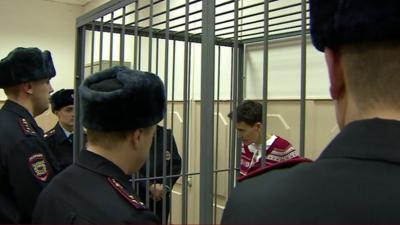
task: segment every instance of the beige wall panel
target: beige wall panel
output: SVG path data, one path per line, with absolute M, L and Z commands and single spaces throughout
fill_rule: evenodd
M 340 131 L 336 123 L 336 119 L 334 106 L 332 101 L 328 100 L 320 100 L 318 101 L 308 101 L 307 103 L 306 134 L 306 147 L 305 156 L 311 159 L 316 159 L 325 148 L 336 135 Z
M 40 127 L 45 131 L 47 131 L 53 128 L 57 122 L 58 120 L 56 116 L 52 113 L 50 107 L 48 110 L 39 116 L 38 115 L 35 119 Z

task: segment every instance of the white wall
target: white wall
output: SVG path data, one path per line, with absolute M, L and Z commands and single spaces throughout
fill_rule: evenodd
M 75 59 L 75 22 L 77 17 L 84 11 L 82 6 L 51 2 L 44 0 L 0 0 L 0 25 L 1 29 L 0 42 L 0 58 L 4 58 L 10 51 L 17 47 L 38 47 L 43 50 L 46 49 L 51 51 L 53 59 L 57 72 L 57 76 L 51 81 L 55 90 L 63 88 L 73 88 L 73 79 Z M 1 91 L 0 98 L 5 99 L 4 93 Z
M 268 99 L 300 99 L 301 57 L 300 38 L 296 38 L 289 40 L 284 40 L 273 42 L 269 45 L 268 80 Z M 329 80 L 323 54 L 315 49 L 309 41 L 306 50 L 306 97 L 309 99 L 330 99 L 329 90 Z M 245 53 L 245 97 L 251 99 L 262 99 L 263 75 L 263 44 L 256 44 L 247 47 Z

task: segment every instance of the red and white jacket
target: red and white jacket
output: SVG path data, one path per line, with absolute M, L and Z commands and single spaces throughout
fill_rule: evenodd
M 300 157 L 298 153 L 294 147 L 290 143 L 284 139 L 280 137 L 275 135 L 271 135 L 266 142 L 265 166 L 269 166 L 274 164 L 280 162 Z M 262 155 L 261 150 L 261 146 L 254 143 L 249 145 L 242 144 L 241 158 L 240 171 L 241 177 L 246 175 L 251 172 L 261 167 L 261 159 Z

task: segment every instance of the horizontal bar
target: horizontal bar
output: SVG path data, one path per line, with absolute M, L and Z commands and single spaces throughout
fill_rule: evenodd
M 176 7 L 169 10 L 169 12 L 171 12 L 175 10 L 179 9 L 187 5 L 185 4 L 181 4 L 183 5 L 176 6 Z M 154 14 L 153 17 L 154 18 L 166 13 L 164 10 L 163 12 L 157 13 L 159 14 Z M 147 18 L 144 18 L 138 21 L 139 23 L 149 19 L 149 17 L 145 17 Z M 192 4 L 202 1 L 200 0 L 196 0 L 192 2 L 191 1 L 189 5 Z M 160 24 L 154 24 L 153 27 L 156 26 L 161 25 L 162 23 Z M 128 26 L 133 24 L 134 22 L 127 24 Z M 174 19 L 175 18 L 168 20 L 170 21 Z M 163 21 L 163 23 L 166 23 L 166 21 Z
M 270 24 L 269 27 L 277 26 L 289 23 L 297 22 L 301 22 L 302 21 L 301 17 L 300 19 L 295 19 L 282 22 L 281 22 L 274 24 Z M 256 27 L 254 27 L 240 30 L 237 32 L 245 32 L 247 31 L 260 29 L 264 28 L 264 25 Z M 217 34 L 217 36 L 223 36 L 231 34 L 233 34 L 233 32 L 227 32 L 225 33 Z M 250 24 L 255 23 L 257 22 L 249 22 Z M 260 22 L 263 21 L 262 19 Z M 306 18 L 309 19 L 309 17 Z
M 301 3 L 297 4 L 294 4 L 277 8 L 271 10 L 270 12 L 272 12 L 290 8 L 294 7 L 301 6 Z M 262 15 L 265 12 L 258 12 L 260 13 L 256 13 L 240 17 L 238 17 L 238 20 L 248 18 L 254 16 Z M 216 23 L 216 25 L 218 25 L 230 22 L 234 22 L 234 19 L 230 19 L 222 21 Z M 195 19 L 197 20 L 190 21 L 190 23 L 201 22 L 202 19 Z M 199 27 L 193 28 L 192 28 L 187 31 L 190 31 L 196 30 L 202 28 L 202 26 Z M 216 31 L 222 30 L 224 29 L 233 28 L 233 26 L 231 26 L 229 27 L 216 29 Z M 185 24 L 181 24 L 172 27 L 169 29 L 173 29 L 184 25 Z M 283 17 L 285 17 L 281 15 L 276 17 L 271 17 L 271 19 L 274 19 Z M 224 12 L 222 13 L 215 15 L 217 16 L 223 15 L 226 13 Z M 301 12 L 297 12 L 294 14 L 288 14 L 288 16 L 294 15 Z M 247 25 L 248 24 L 257 23 L 253 21 L 246 24 Z M 238 24 L 239 27 L 244 25 L 245 24 Z M 263 20 L 257 21 L 258 22 L 262 22 L 265 20 L 261 19 Z M 182 32 L 184 31 L 179 31 Z
M 227 2 L 225 2 L 218 5 L 215 6 L 218 7 L 234 2 L 233 0 Z M 181 24 L 170 27 L 170 31 L 171 30 L 175 28 L 180 27 L 185 25 L 185 23 L 184 23 L 182 24 Z M 203 19 L 195 19 L 197 20 L 189 21 L 188 20 L 188 24 L 189 24 L 201 21 Z M 180 16 L 173 19 L 180 19 L 185 17 L 185 15 L 182 15 L 184 16 Z M 195 14 L 200 12 L 203 10 L 199 10 L 195 12 L 192 12 Z M 162 23 L 162 22 L 158 24 L 159 25 L 163 24 Z M 163 31 L 166 29 L 161 30 Z M 190 31 L 190 30 L 191 29 L 187 30 Z M 190 13 L 189 15 L 191 15 Z M 184 32 L 183 30 L 182 32 Z
M 97 19 L 102 17 L 121 8 L 135 1 L 133 0 L 114 0 L 106 3 L 96 8 L 81 16 L 77 18 L 76 26 L 79 27 L 86 25 Z
M 134 180 L 136 181 L 141 181 L 152 180 L 161 179 L 165 176 L 156 176 L 158 177 L 154 177 L 138 178 Z M 213 173 L 218 174 L 218 173 L 227 172 L 231 171 L 231 169 L 227 168 L 229 169 L 224 169 L 214 170 Z M 166 178 L 174 178 L 184 176 L 181 174 L 177 174 L 175 175 L 168 175 L 164 177 Z M 195 172 L 197 173 L 189 173 L 185 175 L 188 176 L 200 175 L 200 172 Z M 234 168 L 234 170 L 239 170 L 239 168 Z
M 294 32 L 280 33 L 282 34 L 269 35 L 268 39 L 269 41 L 274 40 L 299 36 L 302 34 L 301 31 L 292 31 Z M 247 44 L 252 43 L 263 42 L 264 41 L 264 37 L 254 37 L 256 38 L 252 38 L 241 40 L 240 41 L 241 44 Z M 307 30 L 307 34 L 309 34 L 309 30 Z
M 290 27 L 275 29 L 276 30 L 271 30 L 269 31 L 270 33 L 275 32 L 286 30 L 288 30 L 297 28 L 301 28 L 301 25 L 299 25 Z M 255 33 L 247 34 L 239 36 L 239 38 L 240 38 L 251 36 L 260 35 L 262 34 L 263 36 L 264 32 L 259 32 Z M 231 38 L 227 38 L 229 39 L 233 39 L 233 37 L 229 37 Z
M 150 5 L 150 4 L 143 6 L 139 8 L 138 8 L 137 12 L 138 11 L 145 9 L 151 6 Z M 132 14 L 136 12 L 136 11 L 137 10 L 133 10 L 129 12 L 128 13 L 127 11 L 125 15 L 127 16 Z M 161 0 L 154 2 L 153 5 L 163 2 L 164 2 L 164 0 Z M 115 17 L 114 20 L 117 20 L 123 17 L 121 16 L 117 16 L 119 17 Z M 133 22 L 125 25 L 129 26 L 127 25 L 131 25 L 136 22 Z M 109 21 L 105 21 L 105 23 L 108 23 L 112 20 L 107 20 Z
M 232 45 L 231 41 L 227 39 L 216 38 L 216 45 L 231 47 Z M 184 35 L 182 34 L 174 34 L 177 32 L 170 31 L 170 40 L 184 41 Z M 153 29 L 153 38 L 156 38 L 165 39 L 165 33 L 163 32 L 158 32 L 161 30 L 157 29 Z M 189 40 L 189 42 L 201 43 L 201 36 L 196 36 L 190 35 Z M 129 27 L 125 27 L 125 34 L 134 35 L 135 33 L 135 28 L 131 26 Z M 122 27 L 120 24 L 113 24 L 113 32 L 116 33 L 121 33 Z M 149 31 L 139 30 L 138 29 L 137 34 L 137 35 L 147 37 L 149 37 Z M 96 31 L 100 31 L 100 27 L 101 23 L 96 21 L 92 23 L 95 24 L 95 29 Z M 103 31 L 106 32 L 110 32 L 111 30 L 109 25 L 104 26 L 103 24 Z M 91 30 L 91 24 L 90 24 L 86 26 L 85 27 L 86 30 Z

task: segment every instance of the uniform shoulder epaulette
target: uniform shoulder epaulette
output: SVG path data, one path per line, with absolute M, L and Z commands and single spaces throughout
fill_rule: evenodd
M 27 136 L 35 136 L 36 134 L 35 130 L 32 127 L 29 123 L 25 118 L 19 118 L 19 124 L 21 128 L 23 133 Z
M 107 179 L 114 189 L 136 209 L 145 209 L 145 205 L 140 201 L 135 199 L 135 197 L 128 192 L 120 183 L 113 178 L 109 177 Z
M 54 135 L 56 131 L 55 129 L 52 129 L 48 131 L 44 134 L 44 138 L 46 138 L 50 137 Z
M 279 169 L 291 167 L 302 163 L 309 163 L 313 161 L 311 160 L 306 158 L 298 157 L 300 158 L 295 158 L 288 160 L 283 161 L 275 163 L 271 165 L 265 166 L 267 167 L 260 168 L 251 172 L 244 176 L 238 178 L 238 182 L 240 182 L 242 181 L 258 175 L 263 174 L 276 169 Z

